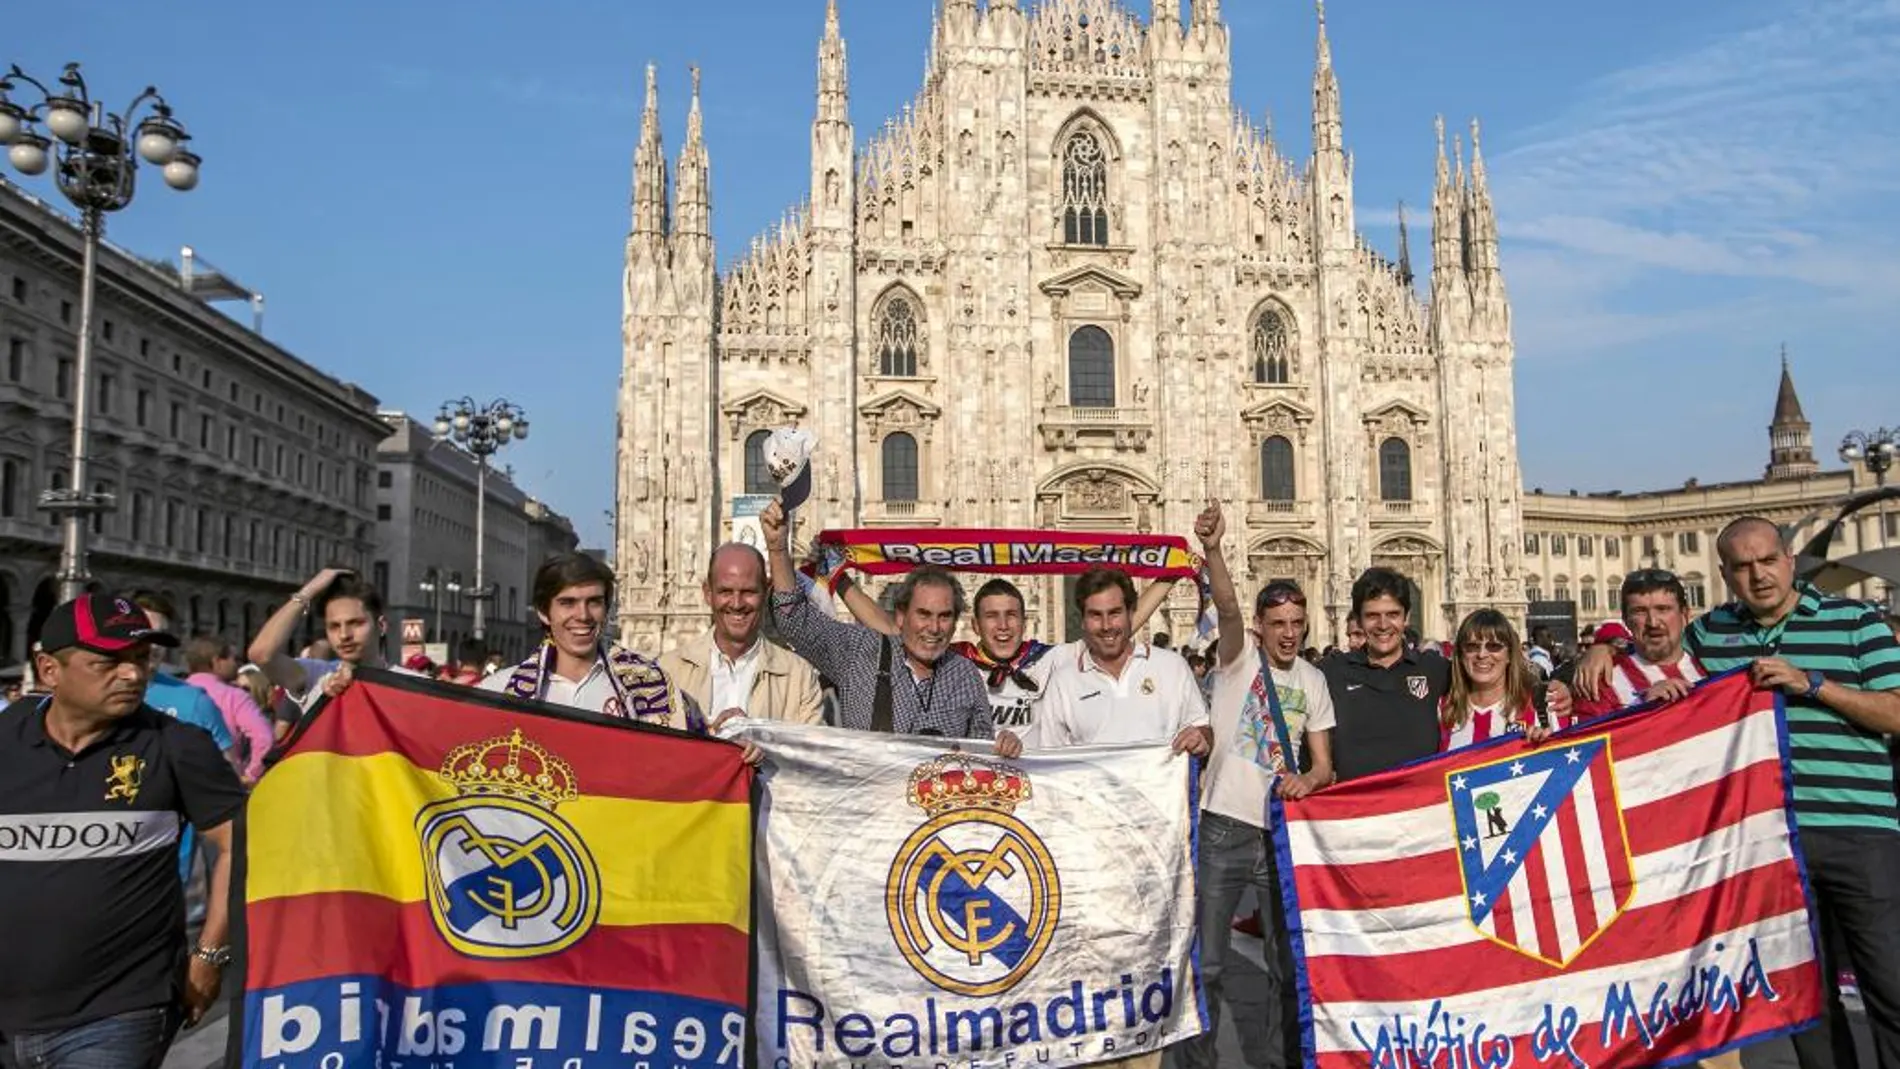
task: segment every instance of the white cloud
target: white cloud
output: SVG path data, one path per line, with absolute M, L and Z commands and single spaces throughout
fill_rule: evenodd
M 1519 303 L 1520 346 L 1529 355 L 1582 349 L 1575 326 L 1586 320 L 1621 340 L 1748 326 L 1767 311 L 1757 296 L 1764 284 L 1792 286 L 1810 313 L 1824 307 L 1836 313 L 1888 308 L 1900 286 L 1900 259 L 1893 256 L 1900 216 L 1891 206 L 1900 178 L 1900 0 L 1790 0 L 1764 21 L 1594 82 L 1559 119 L 1520 134 L 1514 147 L 1489 159 L 1506 244 L 1507 278 Z M 1623 296 L 1642 291 L 1645 310 L 1631 311 Z M 1661 297 L 1678 307 L 1656 313 Z

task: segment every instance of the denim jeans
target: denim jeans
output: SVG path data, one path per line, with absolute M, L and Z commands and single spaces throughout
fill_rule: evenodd
M 1792 1037 L 1800 1069 L 1825 1069 L 1856 1066 L 1855 1044 L 1838 990 L 1839 965 L 1851 966 L 1860 989 L 1879 1069 L 1900 1069 L 1900 834 L 1875 830 L 1819 829 L 1799 831 L 1813 895 L 1813 910 L 1821 925 L 1824 959 L 1835 945 L 1845 948 L 1847 962 L 1824 961 L 1822 980 L 1826 988 L 1826 1016 L 1821 1025 Z
M 126 1012 L 59 1031 L 9 1034 L 0 1050 L 0 1061 L 9 1069 L 159 1069 L 180 1021 L 177 1009 L 167 1006 Z
M 1299 1032 L 1290 943 L 1286 936 L 1284 912 L 1277 885 L 1277 861 L 1266 833 L 1259 828 L 1216 813 L 1202 811 L 1197 862 L 1201 973 L 1208 1016 L 1207 1029 L 1202 1035 L 1171 1048 L 1177 1069 L 1214 1069 L 1218 1061 L 1217 1044 L 1233 916 L 1246 888 L 1252 886 L 1261 907 L 1269 981 L 1265 1029 L 1268 1063 L 1274 1069 L 1296 1069 L 1301 1065 Z

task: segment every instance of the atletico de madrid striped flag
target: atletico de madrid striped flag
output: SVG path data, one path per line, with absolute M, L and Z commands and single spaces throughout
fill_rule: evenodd
M 281 1069 L 384 1065 L 495 1066 L 647 1062 L 685 1069 L 738 1069 L 744 1056 L 750 941 L 751 774 L 735 744 L 368 670 L 315 713 L 255 789 L 239 831 L 237 901 L 246 957 L 227 1065 Z
M 1679 703 L 1581 724 L 1534 748 L 1515 737 L 1487 742 L 1275 807 L 1274 826 L 1295 950 L 1307 1065 L 1312 1069 L 1492 1069 L 1533 1064 L 1589 1069 L 1669 1064 L 1799 1029 L 1820 1016 L 1822 991 L 1804 870 L 1793 830 L 1785 718 L 1779 699 L 1735 674 L 1709 682 Z

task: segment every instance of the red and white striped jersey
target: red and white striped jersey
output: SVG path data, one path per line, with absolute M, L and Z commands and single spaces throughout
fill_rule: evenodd
M 1491 706 L 1474 707 L 1464 723 L 1455 727 L 1444 727 L 1441 719 L 1441 753 L 1508 734 L 1522 734 L 1526 725 L 1536 722 L 1535 706 L 1528 704 L 1514 715 L 1504 714 L 1501 702 Z M 1569 726 L 1575 718 L 1553 718 L 1552 730 L 1560 730 Z
M 1705 673 L 1692 655 L 1685 649 L 1674 662 L 1663 664 L 1651 663 L 1635 652 L 1617 654 L 1611 676 L 1603 691 L 1593 700 L 1578 702 L 1579 711 L 1588 715 L 1601 715 L 1641 704 L 1645 693 L 1652 687 L 1666 680 L 1677 679 L 1694 684 L 1705 678 Z

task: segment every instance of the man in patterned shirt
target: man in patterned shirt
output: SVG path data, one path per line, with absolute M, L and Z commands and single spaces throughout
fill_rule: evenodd
M 938 568 L 922 567 L 908 574 L 895 595 L 899 634 L 892 636 L 826 616 L 802 593 L 788 545 L 785 512 L 775 500 L 758 517 L 768 553 L 773 591 L 770 604 L 781 636 L 837 688 L 840 727 L 877 732 L 994 740 L 997 754 L 1006 758 L 1020 755 L 1022 742 L 1011 730 L 995 730 L 985 678 L 971 662 L 950 650 L 950 642 L 964 608 L 962 589 L 948 572 Z

